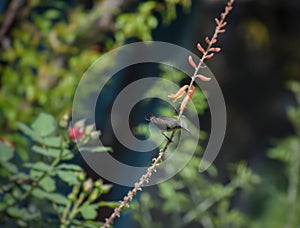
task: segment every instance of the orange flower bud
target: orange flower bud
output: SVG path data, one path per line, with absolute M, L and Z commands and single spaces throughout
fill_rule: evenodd
M 188 85 L 185 85 L 183 86 L 178 90 L 176 94 L 169 94 L 168 97 L 173 99 L 173 102 L 176 102 L 179 98 L 183 96 L 183 94 L 185 94 L 186 89 L 187 91 Z
M 190 89 L 188 91 L 188 95 L 189 99 L 192 99 L 192 97 L 194 93 L 195 87 L 192 85 Z

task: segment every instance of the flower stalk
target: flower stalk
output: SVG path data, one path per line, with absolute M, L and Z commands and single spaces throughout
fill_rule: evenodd
M 187 104 L 192 98 L 195 90 L 194 83 L 197 78 L 205 82 L 211 81 L 211 78 L 198 73 L 200 69 L 204 67 L 203 65 L 204 61 L 210 59 L 217 53 L 221 51 L 221 47 L 214 47 L 214 45 L 217 41 L 218 35 L 226 31 L 224 28 L 227 23 L 225 20 L 227 16 L 232 9 L 232 6 L 235 0 L 229 0 L 225 8 L 224 12 L 222 12 L 219 19 L 215 17 L 216 26 L 213 34 L 211 38 L 206 37 L 205 40 L 207 47 L 203 48 L 199 42 L 197 45 L 197 49 L 203 54 L 198 64 L 197 65 L 191 56 L 188 57 L 188 61 L 190 65 L 194 68 L 194 72 L 189 85 L 185 85 L 180 88 L 176 94 L 169 94 L 168 97 L 173 99 L 173 103 L 174 102 L 185 94 L 186 94 L 181 103 L 179 110 L 178 120 L 180 120 L 182 116 Z M 107 218 L 101 228 L 108 228 L 113 222 L 116 217 L 120 217 L 120 214 L 123 208 L 128 206 L 129 202 L 131 201 L 138 191 L 141 191 L 144 183 L 148 182 L 153 172 L 156 172 L 156 168 L 162 160 L 175 134 L 174 130 L 165 145 L 159 152 L 158 157 L 154 158 L 151 166 L 147 170 L 146 174 L 143 175 L 135 185 L 133 189 L 129 191 L 127 195 L 123 199 L 118 207 L 114 209 L 113 213 Z

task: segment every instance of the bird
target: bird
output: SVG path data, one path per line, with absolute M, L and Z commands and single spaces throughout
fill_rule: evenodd
M 171 142 L 172 142 L 170 138 L 166 135 L 163 133 L 166 132 L 175 131 L 179 129 L 183 129 L 188 132 L 191 133 L 189 129 L 187 127 L 186 123 L 183 122 L 177 119 L 177 118 L 165 116 L 159 116 L 149 115 L 144 118 L 154 124 L 156 127 L 160 129 L 162 134 Z

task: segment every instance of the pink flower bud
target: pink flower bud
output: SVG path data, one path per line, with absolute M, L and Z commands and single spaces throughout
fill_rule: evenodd
M 206 36 L 205 41 L 208 45 L 210 43 L 210 39 L 207 37 Z
M 69 131 L 69 136 L 72 141 L 80 140 L 84 135 L 84 133 L 83 129 L 82 129 L 78 127 L 73 127 L 75 128 L 71 128 Z
M 197 67 L 195 63 L 192 58 L 192 56 L 189 56 L 188 60 L 190 64 L 193 68 L 196 68 Z
M 205 76 L 200 74 L 199 74 L 195 76 L 201 80 L 206 82 L 211 80 L 211 78 Z
M 209 51 L 216 52 L 220 52 L 221 50 L 221 48 L 217 47 L 213 47 L 209 49 Z
M 228 24 L 227 23 L 226 21 L 222 23 L 220 27 L 224 27 Z
M 203 47 L 202 47 L 200 43 L 198 43 L 197 46 L 198 50 L 202 53 L 206 52 L 205 51 Z
M 211 59 L 213 57 L 214 53 L 212 53 L 206 56 L 205 55 L 205 59 Z

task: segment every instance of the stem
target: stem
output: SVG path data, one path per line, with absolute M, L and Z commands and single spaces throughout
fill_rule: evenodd
M 7 10 L 7 12 L 5 16 L 4 20 L 0 28 L 0 42 L 3 45 L 2 41 L 6 34 L 9 30 L 13 23 L 18 13 L 18 12 L 22 6 L 25 2 L 24 0 L 12 0 Z
M 78 209 L 84 200 L 86 195 L 86 194 L 82 192 L 79 196 L 78 200 L 75 202 L 74 206 L 71 211 L 68 217 L 64 222 L 64 227 L 68 227 L 72 220 L 76 215 L 79 211 Z M 69 211 L 70 207 L 69 209 L 66 211 Z M 66 215 L 65 216 L 66 218 Z
M 135 183 L 135 187 L 130 191 L 128 193 L 123 199 L 118 207 L 114 209 L 114 211 L 101 227 L 102 228 L 108 228 L 113 222 L 115 218 L 120 216 L 121 211 L 132 199 L 134 195 L 136 195 L 137 191 L 141 190 L 142 185 L 150 179 L 152 173 L 156 171 L 156 167 L 162 159 L 168 148 L 174 136 L 176 131 L 173 131 L 171 135 L 167 141 L 164 147 L 160 151 L 158 157 L 153 159 L 152 165 L 147 169 L 147 173 L 143 175 L 137 183 Z M 219 33 L 222 33 L 221 28 L 221 24 L 223 24 L 227 15 L 228 15 L 232 7 L 234 0 L 229 0 L 225 8 L 225 12 L 221 14 L 220 24 L 216 26 L 214 33 L 206 49 L 202 54 L 203 54 L 196 68 L 192 77 L 191 76 L 191 81 L 189 85 L 188 92 L 192 87 L 193 85 L 199 70 L 200 70 L 202 65 L 215 41 Z M 180 120 L 183 114 L 184 108 L 180 112 L 178 116 L 178 120 Z
M 134 189 L 128 192 L 128 193 L 123 199 L 123 200 L 119 206 L 120 207 L 115 208 L 114 211 L 108 219 L 106 219 L 105 223 L 100 227 L 102 228 L 106 228 L 110 226 L 116 217 L 119 217 L 120 215 L 121 210 L 131 201 L 134 195 L 136 195 L 137 191 L 141 190 L 142 185 L 146 182 L 148 181 L 151 176 L 152 173 L 156 171 L 156 167 L 160 164 L 159 163 L 162 159 L 168 147 L 171 142 L 170 140 L 167 140 L 167 142 L 163 149 L 160 150 L 158 157 L 153 159 L 154 162 L 152 164 L 147 170 L 147 173 L 142 176 L 139 181 L 139 182 L 136 183 Z M 172 132 L 172 134 L 170 137 L 171 140 L 176 132 Z

